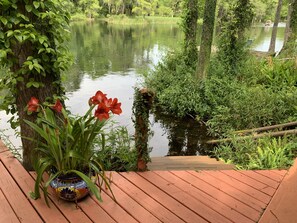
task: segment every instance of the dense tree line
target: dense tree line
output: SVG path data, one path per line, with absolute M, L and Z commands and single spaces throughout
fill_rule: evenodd
M 91 18 L 101 16 L 118 15 L 123 14 L 129 16 L 166 16 L 175 17 L 183 15 L 183 7 L 186 2 L 181 0 L 70 0 L 67 4 L 68 9 L 73 13 L 80 13 L 86 16 Z M 252 4 L 255 6 L 254 9 L 255 16 L 254 17 L 254 22 L 263 22 L 269 20 L 273 21 L 275 14 L 275 10 L 278 4 L 278 0 L 251 0 Z M 217 12 L 218 10 L 219 17 L 223 15 L 234 2 L 234 0 L 229 0 L 225 1 L 221 0 L 218 3 Z M 285 20 L 287 16 L 287 6 L 289 2 L 288 0 L 283 0 L 283 6 L 280 12 L 280 19 Z M 198 17 L 202 19 L 203 17 L 203 11 L 205 4 L 205 0 L 197 1 L 199 13 L 198 12 Z

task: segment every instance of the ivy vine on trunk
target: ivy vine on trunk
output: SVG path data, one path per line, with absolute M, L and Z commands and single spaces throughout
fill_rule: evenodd
M 11 1 L 0 1 L 0 63 L 10 69 L 11 73 L 5 76 L 2 80 L 10 91 L 4 99 L 4 104 L 6 111 L 18 116 L 17 120 L 21 131 L 23 150 L 23 163 L 26 169 L 31 169 L 31 161 L 30 159 L 32 151 L 35 146 L 25 137 L 36 137 L 33 130 L 28 127 L 23 121 L 24 119 L 34 121 L 36 117 L 27 115 L 25 108 L 27 103 L 33 95 L 43 101 L 55 97 L 61 97 L 63 94 L 60 77 L 61 71 L 65 70 L 69 63 L 69 55 L 67 47 L 64 44 L 65 39 L 68 35 L 69 15 L 64 9 L 62 0 L 46 0 L 42 1 L 22 0 L 15 0 Z

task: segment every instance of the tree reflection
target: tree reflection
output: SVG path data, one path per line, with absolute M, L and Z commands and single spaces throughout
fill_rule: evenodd
M 74 59 L 74 63 L 70 70 L 65 73 L 65 85 L 67 91 L 74 91 L 78 89 L 83 76 L 87 74 L 92 80 L 105 75 L 116 72 L 125 75 L 132 69 L 149 70 L 152 62 L 158 60 L 155 55 L 156 47 L 158 52 L 165 51 L 171 48 L 176 48 L 176 42 L 182 39 L 182 33 L 177 25 L 135 25 L 131 26 L 115 25 L 110 25 L 104 22 L 77 22 L 71 24 L 71 39 L 69 43 L 69 47 Z
M 197 121 L 192 118 L 188 117 L 178 119 L 166 114 L 162 113 L 160 109 L 157 109 L 153 112 L 155 121 L 161 123 L 162 127 L 167 130 L 168 138 L 169 141 L 168 146 L 168 151 L 167 156 L 176 156 L 199 155 L 212 155 L 212 147 L 206 144 L 206 141 L 211 138 L 207 134 L 207 129 L 205 125 Z

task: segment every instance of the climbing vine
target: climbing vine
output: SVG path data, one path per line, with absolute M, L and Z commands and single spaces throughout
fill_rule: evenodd
M 181 24 L 185 35 L 184 44 L 184 52 L 185 60 L 186 64 L 191 66 L 196 65 L 197 60 L 198 56 L 197 45 L 196 37 L 197 31 L 198 8 L 198 1 L 196 0 L 185 0 L 184 3 L 183 7 L 182 24 Z
M 229 11 L 225 15 L 222 19 L 221 23 L 223 24 L 222 31 L 220 34 L 219 42 L 218 46 L 219 50 L 218 55 L 219 60 L 223 66 L 226 73 L 228 74 L 235 75 L 239 70 L 246 57 L 246 51 L 245 47 L 246 45 L 245 30 L 249 28 L 252 22 L 253 16 L 253 6 L 250 0 L 237 0 L 236 3 L 231 6 Z
M 149 111 L 153 103 L 153 101 L 154 93 L 147 89 L 141 89 L 135 88 L 133 107 L 132 110 L 134 119 L 133 119 L 135 130 L 135 146 L 138 153 L 138 169 L 141 170 L 145 170 L 146 168 L 146 163 L 150 161 L 150 159 L 149 154 L 150 150 L 148 146 L 148 139 L 150 134 L 149 117 Z

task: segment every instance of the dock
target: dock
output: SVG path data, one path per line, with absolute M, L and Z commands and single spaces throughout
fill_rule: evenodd
M 111 187 L 117 201 L 112 199 L 110 191 L 104 189 L 101 194 L 104 202 L 98 202 L 93 196 L 89 196 L 76 204 L 57 199 L 54 195 L 50 195 L 50 209 L 43 199 L 32 200 L 28 194 L 34 189 L 34 173 L 28 173 L 0 140 L 0 223 L 13 222 L 71 222 L 86 223 L 90 222 L 103 223 L 148 223 L 161 222 L 176 223 L 183 222 L 197 223 L 201 222 L 224 223 L 249 223 L 258 222 L 262 223 L 275 222 L 291 223 L 296 222 L 297 216 L 297 162 L 288 170 L 270 170 L 248 171 L 226 170 L 160 170 L 141 172 L 110 172 L 112 179 Z
M 227 164 L 214 158 L 211 158 L 207 156 L 166 156 L 164 157 L 153 157 L 151 158 L 151 162 L 148 163 L 148 169 L 151 170 L 228 170 L 235 169 L 235 166 L 231 164 Z

